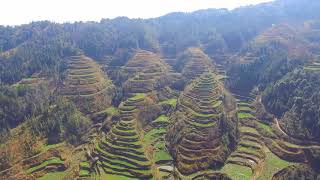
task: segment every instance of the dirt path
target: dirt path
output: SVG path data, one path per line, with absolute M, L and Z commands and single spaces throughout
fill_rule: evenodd
M 287 136 L 291 137 L 286 133 L 286 132 L 282 130 L 281 126 L 279 125 L 278 118 L 274 118 L 274 122 L 275 122 L 277 127 L 281 132 Z
M 303 140 L 308 142 L 305 144 L 310 144 L 308 145 L 301 145 L 301 143 L 298 143 L 302 141 L 302 140 L 297 139 L 287 134 L 281 127 L 279 123 L 278 117 L 277 119 L 276 116 L 273 120 L 273 122 L 276 126 L 276 127 L 281 133 L 294 141 L 296 143 L 291 143 L 298 146 L 301 146 L 301 148 L 318 148 L 316 149 L 320 148 L 320 144 L 317 142 L 305 140 Z M 262 102 L 262 96 L 260 95 L 257 96 L 257 101 L 264 106 Z

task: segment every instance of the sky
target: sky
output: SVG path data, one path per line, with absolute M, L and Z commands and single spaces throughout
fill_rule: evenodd
M 0 25 L 14 25 L 25 24 L 33 21 L 48 20 L 61 23 L 65 22 L 84 21 L 99 21 L 103 18 L 114 18 L 120 16 L 126 16 L 132 18 L 146 18 L 157 17 L 172 12 L 190 12 L 201 9 L 216 8 L 227 8 L 231 10 L 237 7 L 256 4 L 270 1 L 272 0 L 3 0 L 1 3 L 0 18 Z

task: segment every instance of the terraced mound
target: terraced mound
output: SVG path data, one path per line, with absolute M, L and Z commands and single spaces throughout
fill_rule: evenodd
M 181 174 L 186 175 L 191 174 L 209 167 L 216 167 L 223 164 L 225 156 L 220 139 L 222 132 L 219 130 L 221 122 L 224 118 L 224 114 L 222 90 L 218 82 L 214 77 L 214 74 L 206 73 L 193 81 L 189 86 L 188 85 L 178 100 L 177 111 L 173 117 L 172 121 L 176 120 L 177 121 L 169 131 L 166 138 L 170 146 L 171 152 L 175 158 L 175 162 L 177 163 L 177 167 Z
M 203 73 L 207 72 L 211 72 L 214 70 L 210 59 L 201 49 L 197 48 L 189 48 L 183 53 L 182 58 L 184 62 L 185 60 L 185 64 L 182 70 L 183 77 L 184 77 L 187 79 L 193 79 Z
M 112 179 L 111 176 L 115 175 L 122 176 L 123 178 L 127 177 L 132 178 L 147 179 L 152 178 L 151 163 L 148 159 L 145 154 L 145 149 L 141 140 L 140 135 L 137 130 L 137 120 L 135 119 L 135 115 L 136 109 L 138 104 L 144 100 L 144 94 L 138 94 L 133 97 L 122 103 L 119 108 L 121 117 L 119 122 L 114 126 L 112 128 L 99 144 L 96 147 L 96 152 L 98 159 L 98 165 L 106 175 L 102 177 Z
M 114 87 L 111 82 L 104 74 L 101 70 L 99 66 L 90 58 L 83 55 L 69 57 L 67 61 L 68 65 L 68 69 L 64 80 L 59 90 L 62 95 L 67 97 L 75 102 L 82 112 L 91 113 L 103 110 L 111 104 L 112 97 L 114 93 Z
M 168 83 L 167 75 L 170 71 L 170 67 L 166 63 L 161 60 L 159 56 L 151 52 L 143 50 L 138 50 L 133 57 L 127 63 L 123 68 L 123 71 L 128 74 L 130 78 L 125 82 L 124 87 L 125 92 L 130 93 L 145 93 L 161 87 Z

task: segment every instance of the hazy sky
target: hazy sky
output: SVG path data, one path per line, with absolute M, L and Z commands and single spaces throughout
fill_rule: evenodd
M 233 9 L 237 7 L 247 5 L 270 1 L 272 0 L 3 0 L 1 3 L 0 18 L 0 25 L 14 25 L 26 23 L 39 20 L 50 20 L 56 22 L 63 22 L 86 21 L 90 20 L 99 21 L 103 18 L 113 18 L 119 16 L 127 16 L 131 18 L 142 18 L 157 17 L 170 12 L 182 11 L 183 12 L 189 12 L 201 9 L 214 8 L 224 8 Z

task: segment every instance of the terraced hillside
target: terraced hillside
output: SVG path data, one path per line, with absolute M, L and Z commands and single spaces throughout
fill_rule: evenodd
M 212 73 L 205 73 L 191 83 L 178 98 L 177 111 L 171 121 L 177 120 L 171 128 L 166 138 L 168 142 L 178 170 L 183 175 L 188 175 L 207 168 L 210 167 L 217 167 L 223 164 L 225 156 L 224 149 L 220 138 L 223 133 L 219 131 L 220 127 L 221 121 L 225 120 L 224 117 L 223 98 L 222 89 Z
M 23 78 L 22 80 L 12 86 L 15 86 L 22 85 L 27 86 L 32 86 L 30 87 L 36 86 L 40 84 L 46 80 L 45 78 L 31 77 L 29 78 Z
M 154 165 L 155 172 L 157 177 L 161 179 L 168 177 L 169 177 L 172 172 L 173 168 L 172 166 L 173 160 L 167 149 L 165 145 L 165 135 L 167 131 L 167 127 L 169 124 L 169 118 L 165 115 L 161 115 L 155 119 L 150 123 L 150 127 L 145 131 L 144 136 L 144 141 L 150 150 L 149 153 L 152 158 Z
M 90 58 L 83 55 L 79 55 L 67 58 L 68 68 L 65 78 L 59 90 L 60 94 L 67 97 L 75 102 L 82 112 L 91 113 L 103 110 L 110 105 L 114 92 L 114 87 L 109 79 L 104 74 L 101 70 L 99 66 Z
M 120 121 L 115 125 L 112 128 L 99 144 L 96 145 L 96 155 L 98 158 L 98 167 L 101 169 L 100 174 L 101 178 L 109 179 L 120 178 L 118 179 L 127 177 L 132 178 L 147 179 L 152 178 L 151 163 L 145 154 L 145 149 L 142 142 L 140 135 L 137 129 L 137 119 L 136 121 L 135 116 L 136 109 L 138 104 L 144 100 L 144 94 L 138 94 L 133 97 L 122 103 L 119 108 L 120 112 Z
M 181 59 L 185 62 L 184 66 L 182 70 L 183 77 L 184 77 L 187 79 L 192 79 L 204 73 L 213 71 L 213 67 L 210 58 L 199 48 L 189 48 L 183 53 Z M 181 64 L 183 62 L 177 62 Z
M 170 68 L 166 63 L 161 60 L 159 56 L 151 52 L 143 50 L 138 50 L 135 54 L 127 63 L 123 68 L 123 72 L 128 74 L 130 78 L 125 82 L 124 87 L 124 91 L 128 93 L 144 93 L 149 92 L 157 88 L 163 87 L 168 84 L 168 80 L 167 76 L 170 70 Z
M 310 149 L 316 150 L 320 146 L 307 142 L 302 142 L 287 135 L 281 128 L 277 122 L 277 119 L 271 124 L 259 120 L 255 117 L 256 109 L 254 101 L 261 99 L 259 98 L 255 99 L 253 95 L 248 97 L 244 96 L 234 95 L 238 98 L 237 107 L 237 117 L 239 121 L 239 126 L 240 136 L 237 147 L 233 153 L 228 158 L 225 165 L 220 171 L 224 173 L 233 179 L 271 179 L 278 171 L 291 165 L 294 165 L 298 163 L 307 163 L 307 155 Z
M 231 178 L 238 179 L 250 179 L 256 172 L 256 171 L 263 161 L 266 155 L 264 151 L 264 146 L 261 136 L 255 128 L 254 124 L 255 118 L 253 114 L 254 111 L 248 100 L 249 97 L 244 100 L 238 100 L 237 105 L 237 114 L 239 122 L 239 126 L 240 136 L 236 150 L 230 155 L 226 162 L 226 164 L 221 171 L 228 174 Z M 237 172 L 233 170 L 238 169 Z
M 66 147 L 64 143 L 60 143 L 58 144 L 54 144 L 48 145 L 42 144 L 37 153 L 19 160 L 9 168 L 2 171 L 0 171 L 0 175 L 1 179 L 33 179 L 42 177 L 47 176 L 52 173 L 61 173 L 59 174 L 64 175 L 68 174 L 64 171 L 68 168 L 67 156 L 70 152 Z M 29 138 L 25 135 L 21 137 L 24 139 Z M 3 149 L 6 147 L 2 146 L 1 148 Z M 10 146 L 14 146 L 12 143 Z M 10 144 L 5 144 L 8 145 Z
M 312 71 L 319 72 L 320 70 L 320 62 L 319 61 L 315 61 L 317 62 L 314 62 L 304 67 L 304 69 L 308 71 Z

